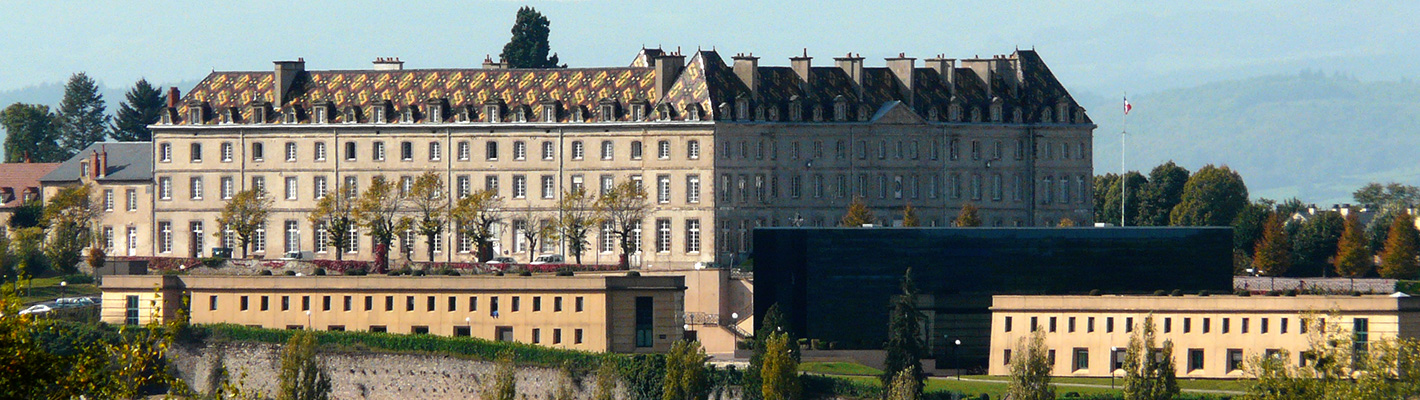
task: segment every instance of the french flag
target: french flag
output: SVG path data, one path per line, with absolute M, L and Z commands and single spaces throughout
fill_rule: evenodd
M 1126 116 L 1132 109 L 1132 105 L 1128 100 L 1126 96 L 1123 100 L 1123 111 Z

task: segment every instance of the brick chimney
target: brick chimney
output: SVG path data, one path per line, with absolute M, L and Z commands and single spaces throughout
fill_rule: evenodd
M 402 70 L 404 63 L 397 57 L 385 58 L 387 57 L 377 57 L 373 63 L 373 69 L 379 71 Z
M 667 54 L 656 57 L 654 66 L 657 100 L 665 99 L 670 89 L 674 84 L 685 66 L 685 57 L 678 51 L 673 54 Z
M 291 90 L 297 76 L 304 71 L 304 61 L 302 57 L 295 61 L 274 61 L 274 82 L 277 86 L 273 88 L 274 95 L 273 102 L 275 107 L 283 109 L 288 98 L 286 97 L 287 93 Z
M 811 89 L 812 83 L 810 76 L 811 72 L 811 63 L 812 57 L 808 57 L 806 48 L 805 48 L 802 56 L 792 57 L 790 59 L 792 68 L 801 80 L 803 90 L 807 91 Z
M 843 70 L 857 86 L 861 88 L 863 80 L 863 58 L 850 53 L 842 57 L 838 57 L 834 58 L 836 66 Z
M 759 58 L 752 55 L 739 54 L 733 57 L 734 62 L 733 69 L 736 75 L 746 86 L 751 94 L 757 93 L 758 83 L 759 83 L 758 64 Z
M 101 145 L 101 148 L 98 154 L 98 159 L 96 165 L 97 172 L 96 176 L 100 178 L 105 178 L 107 174 L 108 167 L 107 158 L 106 145 Z
M 167 96 L 167 108 L 176 108 L 180 97 L 180 90 L 176 87 L 170 87 Z
M 490 55 L 486 55 L 485 59 L 482 64 L 482 69 L 506 69 L 507 67 L 506 63 L 500 61 L 498 62 L 493 61 Z
M 902 86 L 902 91 L 901 96 L 909 106 L 914 105 L 914 80 L 915 58 L 906 57 L 904 53 L 900 53 L 898 57 L 891 57 L 886 59 L 888 69 L 892 72 Z

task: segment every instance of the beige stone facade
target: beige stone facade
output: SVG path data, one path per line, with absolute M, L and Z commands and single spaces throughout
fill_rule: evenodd
M 109 256 L 152 256 L 154 247 L 154 189 L 152 177 L 152 142 L 126 142 L 122 143 L 94 143 L 41 178 L 43 198 L 48 200 L 61 190 L 79 185 L 90 185 L 92 200 L 98 209 L 94 233 L 98 242 L 104 245 Z
M 863 197 L 883 225 L 901 224 L 902 207 L 911 204 L 924 225 L 946 226 L 965 203 L 974 203 L 987 226 L 1054 226 L 1064 217 L 1086 225 L 1091 221 L 1092 122 L 1033 51 L 973 60 L 930 59 L 920 68 L 912 58 L 889 58 L 887 68 L 862 66 L 862 57 L 838 58 L 835 66 L 813 67 L 809 57 L 794 57 L 791 67 L 759 67 L 757 57 L 738 56 L 728 65 L 713 51 L 698 51 L 687 64 L 682 55 L 644 49 L 631 67 L 536 70 L 504 69 L 493 63 L 482 69 L 403 70 L 400 62 L 379 61 L 370 71 L 307 71 L 304 61 L 278 62 L 270 72 L 215 72 L 180 100 L 174 91 L 162 121 L 154 126 L 155 256 L 204 256 L 223 241 L 212 234 L 226 195 L 261 185 L 275 200 L 275 208 L 252 253 L 270 258 L 297 251 L 315 258 L 335 258 L 306 218 L 319 196 L 348 181 L 364 189 L 377 174 L 397 180 L 437 171 L 455 195 L 495 188 L 508 208 L 494 243 L 495 252 L 527 263 L 530 254 L 516 231 L 529 224 L 523 209 L 541 221 L 557 218 L 556 202 L 565 191 L 580 186 L 595 194 L 627 180 L 640 181 L 653 207 L 643 222 L 632 264 L 644 268 L 689 268 L 699 264 L 737 264 L 749 253 L 754 226 L 836 225 L 853 197 Z M 583 263 L 615 264 L 619 252 L 612 236 L 599 229 L 590 233 Z M 434 261 L 475 262 L 474 247 L 451 232 L 436 240 Z M 347 259 L 373 259 L 371 238 L 357 232 L 360 240 Z M 427 258 L 423 239 L 410 242 L 415 261 Z M 550 243 L 534 253 L 566 253 L 565 243 Z
M 1180 378 L 1244 378 L 1244 363 L 1253 357 L 1286 350 L 1292 363 L 1302 363 L 1312 335 L 1318 324 L 1352 331 L 1356 346 L 1388 338 L 1420 338 L 1420 299 L 1383 296 L 1262 296 L 1242 297 L 1230 295 L 1196 296 L 993 296 L 991 347 L 989 373 L 993 375 L 1009 374 L 1009 362 L 1020 341 L 1038 330 L 1044 332 L 1046 346 L 1054 358 L 1052 374 L 1056 376 L 1122 376 L 1123 355 L 1134 330 L 1152 315 L 1159 342 L 1170 339 L 1173 343 L 1175 368 Z
M 637 277 L 607 276 L 472 277 L 202 276 L 111 276 L 104 279 L 101 320 L 115 324 L 143 324 L 156 317 L 161 321 L 174 316 L 183 295 L 189 296 L 190 321 L 195 324 L 228 323 L 275 329 L 351 330 L 462 336 L 527 343 L 567 349 L 632 353 L 668 351 L 670 344 L 683 337 L 684 277 Z

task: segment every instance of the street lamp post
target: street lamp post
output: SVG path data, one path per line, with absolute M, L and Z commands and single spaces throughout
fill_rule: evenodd
M 958 361 L 957 356 L 957 350 L 961 344 L 961 339 L 955 339 L 953 349 L 953 363 L 956 370 L 955 374 L 958 381 L 962 380 L 961 379 L 961 368 Z
M 67 287 L 67 281 L 61 281 L 60 284 L 61 288 L 61 292 L 60 296 L 61 298 L 65 295 L 65 291 Z
M 312 313 L 310 313 L 312 312 L 308 310 L 304 312 L 308 318 L 307 330 L 313 330 L 311 318 Z
M 1115 365 L 1117 357 L 1118 348 L 1118 346 L 1111 347 L 1111 363 L 1110 367 L 1111 385 L 1111 390 L 1115 389 Z

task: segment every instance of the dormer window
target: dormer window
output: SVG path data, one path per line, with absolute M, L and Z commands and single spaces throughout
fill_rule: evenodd
M 731 113 L 730 106 L 728 102 L 721 102 L 718 108 L 718 112 L 717 117 L 723 119 L 730 119 Z
M 1052 116 L 1052 110 L 1048 107 L 1044 107 L 1046 108 L 1042 108 L 1040 120 L 1041 123 L 1054 123 Z
M 759 105 L 761 106 L 756 107 L 754 119 L 758 121 L 766 121 L 766 107 L 763 105 Z M 777 112 L 775 116 L 777 117 Z
M 686 118 L 690 121 L 699 121 L 702 119 L 701 112 L 699 104 L 690 104 L 686 106 Z
M 867 121 L 872 115 L 872 111 L 867 104 L 861 104 L 858 108 L 857 118 L 859 122 L 863 122 Z
M 166 125 L 171 125 L 175 117 L 176 111 L 171 108 L 165 108 L 160 115 L 160 123 Z
M 558 121 L 558 105 L 554 102 L 544 102 L 541 106 L 541 122 L 554 123 Z
M 610 100 L 603 100 L 599 106 L 599 120 L 603 122 L 607 122 L 616 120 L 616 110 L 615 103 Z
M 399 118 L 400 123 L 414 123 L 414 108 L 416 107 L 412 106 L 408 106 L 401 111 Z
M 283 113 L 284 123 L 292 124 L 297 123 L 298 119 L 298 112 L 293 108 L 288 110 Z
M 1022 109 L 1018 107 L 1013 109 L 1012 118 L 1012 122 L 1018 124 L 1023 122 L 1023 114 Z
M 232 124 L 235 120 L 234 115 L 237 112 L 232 108 L 227 108 L 223 110 L 220 123 L 223 124 Z
M 343 122 L 348 123 L 354 123 L 358 122 L 357 112 L 357 108 L 353 106 L 347 106 L 344 112 Z
M 981 111 L 979 107 L 972 107 L 971 112 L 970 118 L 970 122 L 977 123 L 981 122 Z
M 839 94 L 834 100 L 834 120 L 841 122 L 847 120 L 847 101 L 845 97 Z
M 320 106 L 315 108 L 315 122 L 320 124 L 324 124 L 328 123 L 328 106 Z
M 958 104 L 953 104 L 948 107 L 948 120 L 951 122 L 961 122 L 962 116 L 962 107 Z
M 426 117 L 426 122 L 431 123 L 440 123 L 444 121 L 443 112 L 443 106 L 436 104 L 432 104 L 428 106 Z
M 671 105 L 664 103 L 657 105 L 657 119 L 660 121 L 667 121 L 671 119 L 672 116 Z
M 634 104 L 632 107 L 633 113 L 633 117 L 634 121 L 646 121 L 646 106 L 643 102 L 639 104 Z
M 816 104 L 812 108 L 812 117 L 814 122 L 823 122 L 824 113 L 822 107 Z
M 385 116 L 386 109 L 382 105 L 377 105 L 373 107 L 372 123 L 386 123 L 386 114 Z
M 585 118 L 584 111 L 583 107 L 581 105 L 577 105 L 572 107 L 572 118 L 573 122 L 585 122 Z
M 267 122 L 267 107 L 262 104 L 258 104 L 251 107 L 252 123 L 260 124 Z
M 489 104 L 484 106 L 484 110 L 485 122 L 490 123 L 496 123 L 501 121 L 501 118 L 499 106 L 495 104 Z
M 802 102 L 798 96 L 792 96 L 789 105 L 789 110 L 790 120 L 794 122 L 799 122 L 803 120 L 802 110 L 803 106 Z
M 190 105 L 188 108 L 188 113 L 187 117 L 190 124 L 202 124 L 205 122 L 203 116 L 202 110 L 200 106 L 196 106 Z
M 466 123 L 471 121 L 474 114 L 473 107 L 471 106 L 462 106 L 464 107 L 459 107 L 457 115 L 455 117 L 455 121 Z
M 1075 107 L 1074 119 L 1075 123 L 1085 123 L 1085 109 L 1081 107 Z
M 515 116 L 516 122 L 528 122 L 528 106 L 517 106 Z
M 746 98 L 740 98 L 736 100 L 735 119 L 737 120 L 744 121 L 749 119 L 749 100 Z

